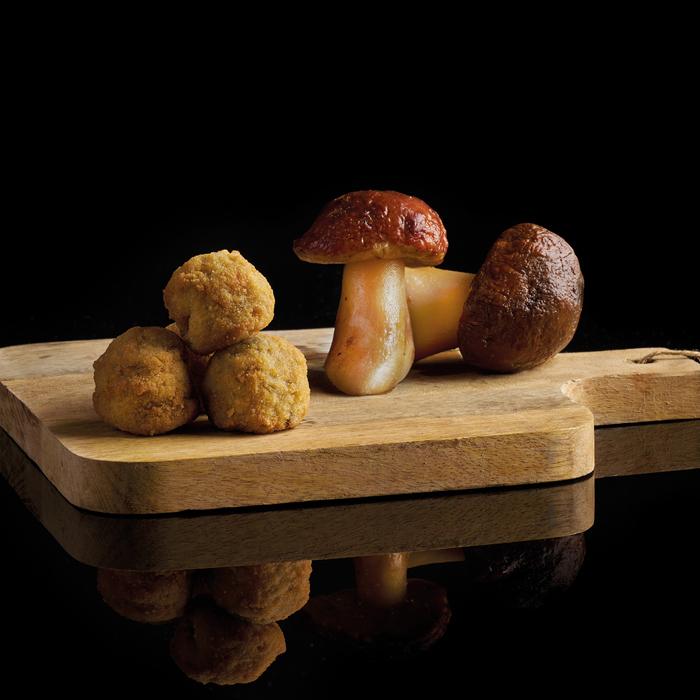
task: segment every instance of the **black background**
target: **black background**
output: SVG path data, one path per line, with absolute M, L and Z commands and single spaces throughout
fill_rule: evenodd
M 491 124 L 491 131 L 471 133 L 468 126 L 444 131 L 441 124 L 418 126 L 396 133 L 379 121 L 376 132 L 349 133 L 340 127 L 310 133 L 263 124 L 252 133 L 245 124 L 218 139 L 204 128 L 178 132 L 171 124 L 74 124 L 39 134 L 17 161 L 8 206 L 19 215 L 7 228 L 3 241 L 0 283 L 3 305 L 0 345 L 51 340 L 113 336 L 133 325 L 165 324 L 168 320 L 161 293 L 173 269 L 193 255 L 223 248 L 239 250 L 269 278 L 277 299 L 273 329 L 333 325 L 341 274 L 340 266 L 321 266 L 300 262 L 291 251 L 292 241 L 303 233 L 328 199 L 354 189 L 393 189 L 421 197 L 442 215 L 451 245 L 443 267 L 476 272 L 493 240 L 507 227 L 520 222 L 536 222 L 562 235 L 578 252 L 586 283 L 584 313 L 571 349 L 600 349 L 630 346 L 697 346 L 697 236 L 687 152 L 667 124 L 653 136 L 630 116 L 629 121 L 613 120 L 594 131 L 584 122 L 548 134 L 545 123 L 535 129 L 507 119 Z
M 697 229 L 692 189 L 687 173 L 690 139 L 675 116 L 660 123 L 655 102 L 613 115 L 605 98 L 593 104 L 583 96 L 571 103 L 515 101 L 493 119 L 471 122 L 469 101 L 457 111 L 430 103 L 430 122 L 413 94 L 395 101 L 395 109 L 375 121 L 372 102 L 361 105 L 362 126 L 335 123 L 330 105 L 320 105 L 302 129 L 291 118 L 299 104 L 288 94 L 252 128 L 251 121 L 210 124 L 205 113 L 193 124 L 167 113 L 157 115 L 104 97 L 69 116 L 32 114 L 11 166 L 10 217 L 2 243 L 0 345 L 117 335 L 132 325 L 167 324 L 161 293 L 173 269 L 193 255 L 223 248 L 238 249 L 269 278 L 278 300 L 272 329 L 333 325 L 341 268 L 298 262 L 291 250 L 292 240 L 303 233 L 327 199 L 354 189 L 394 189 L 423 198 L 442 215 L 451 245 L 444 267 L 475 272 L 493 240 L 506 227 L 524 220 L 540 224 L 567 238 L 579 255 L 586 282 L 584 314 L 570 350 L 646 346 L 697 347 Z M 462 663 L 464 679 L 538 687 L 548 678 L 547 652 L 559 668 L 577 658 L 568 687 L 598 663 L 642 680 L 637 667 L 620 666 L 614 659 L 620 648 L 634 652 L 651 675 L 656 662 L 671 670 L 683 652 L 672 642 L 659 657 L 659 635 L 672 641 L 698 608 L 681 570 L 694 537 L 666 546 L 690 522 L 682 517 L 659 536 L 652 518 L 672 516 L 682 494 L 697 494 L 697 481 L 678 481 L 664 498 L 656 480 L 641 485 L 643 507 L 628 504 L 607 527 L 603 518 L 588 584 L 565 606 L 539 616 L 506 614 L 479 622 L 476 633 L 485 645 L 473 643 L 466 620 L 460 632 L 485 677 L 453 653 L 424 662 L 423 682 L 436 670 L 446 676 Z M 93 688 L 182 687 L 182 679 L 167 658 L 165 631 L 142 631 L 112 615 L 95 597 L 93 573 L 69 561 L 3 483 L 2 527 L 6 535 L 2 594 L 9 640 L 13 647 L 6 674 L 36 686 L 88 692 Z M 503 664 L 495 659 L 504 641 L 511 679 L 500 679 Z M 652 538 L 658 538 L 650 580 L 645 559 Z M 619 486 L 609 502 L 624 503 L 627 487 Z M 592 643 L 562 632 L 579 626 Z M 581 119 L 569 120 L 572 108 Z

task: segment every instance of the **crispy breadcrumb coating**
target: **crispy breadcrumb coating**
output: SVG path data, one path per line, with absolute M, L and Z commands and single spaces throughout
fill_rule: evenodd
M 190 372 L 190 376 L 198 393 L 201 393 L 201 384 L 212 354 L 202 355 L 194 352 L 187 345 L 187 359 Z M 180 337 L 182 336 L 176 323 L 170 323 L 166 328 Z
M 169 432 L 193 420 L 199 414 L 199 401 L 188 371 L 186 346 L 176 334 L 159 327 L 133 327 L 112 341 L 103 355 L 94 362 L 95 390 L 93 396 L 94 408 L 103 421 L 123 431 L 140 435 L 153 435 Z
M 311 560 L 302 561 L 280 562 L 211 570 L 208 579 L 208 592 L 217 604 L 229 612 L 257 623 L 265 623 L 285 619 L 305 605 L 309 599 L 311 566 Z
M 274 294 L 265 277 L 237 251 L 221 251 L 195 256 L 175 270 L 163 293 L 165 304 L 172 320 L 177 323 L 182 337 L 194 352 L 204 355 L 229 346 L 253 335 L 268 325 L 274 314 Z
M 141 572 L 121 570 L 98 569 L 97 578 L 97 588 L 106 604 L 123 617 L 142 623 L 158 623 L 172 620 L 182 615 L 190 595 L 191 580 L 189 572 L 183 571 L 159 572 Z
M 298 349 L 284 339 L 269 335 L 258 335 L 215 353 L 209 363 L 202 385 L 202 393 L 206 411 L 210 419 L 220 429 L 258 433 L 269 433 L 294 427 L 302 421 L 308 410 L 310 398 L 306 359 Z
M 283 633 L 276 623 L 258 625 L 230 615 L 207 601 L 197 600 L 178 625 L 170 647 L 173 660 L 184 673 L 195 681 L 223 685 L 252 682 L 259 678 L 278 656 L 287 650 Z

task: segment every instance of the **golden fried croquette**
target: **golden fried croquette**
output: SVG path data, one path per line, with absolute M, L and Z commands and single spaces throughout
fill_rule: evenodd
M 194 352 L 204 355 L 229 346 L 253 335 L 268 325 L 274 314 L 274 297 L 272 289 L 264 276 L 237 251 L 222 251 L 194 256 L 173 273 L 163 293 L 165 305 L 172 319 L 177 323 L 182 337 Z
M 309 598 L 311 566 L 311 560 L 272 563 L 211 570 L 208 580 L 209 594 L 218 605 L 229 612 L 257 623 L 265 623 L 285 619 L 305 605 Z
M 278 656 L 287 650 L 282 629 L 275 623 L 260 625 L 232 616 L 207 601 L 197 600 L 178 624 L 170 646 L 172 658 L 181 670 L 189 677 L 201 683 L 212 683 L 223 685 L 252 682 L 259 678 Z
M 153 435 L 169 432 L 193 420 L 199 414 L 199 401 L 188 371 L 186 345 L 177 335 L 163 328 L 155 327 L 133 327 L 112 341 L 103 355 L 94 362 L 95 390 L 93 396 L 93 405 L 99 416 L 107 423 L 126 432 L 142 435 Z
M 298 349 L 284 339 L 269 335 L 258 335 L 215 353 L 209 363 L 202 385 L 202 392 L 205 409 L 211 421 L 220 429 L 259 433 L 269 433 L 294 427 L 302 421 L 308 410 L 310 398 L 306 359 Z
M 188 365 L 190 372 L 190 376 L 195 385 L 195 389 L 199 392 L 203 378 L 212 354 L 202 355 L 194 352 L 187 345 L 187 355 Z M 180 337 L 182 337 L 180 333 L 179 328 L 176 323 L 170 323 L 166 328 Z
M 122 570 L 98 569 L 97 580 L 97 588 L 106 604 L 121 616 L 138 622 L 149 623 L 158 623 L 172 620 L 182 615 L 190 595 L 191 581 L 189 572 L 183 571 L 161 572 L 139 572 Z

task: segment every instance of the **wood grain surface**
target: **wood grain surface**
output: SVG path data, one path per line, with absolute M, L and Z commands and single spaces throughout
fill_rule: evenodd
M 644 365 L 633 362 L 655 348 L 588 353 L 562 353 L 544 366 L 515 375 L 489 375 L 467 369 L 455 351 L 421 361 L 393 392 L 379 396 L 350 397 L 339 394 L 327 383 L 322 368 L 332 329 L 277 332 L 301 348 L 308 358 L 312 397 L 310 414 L 300 427 L 268 436 L 225 433 L 212 429 L 205 417 L 173 434 L 148 438 L 126 435 L 102 423 L 92 409 L 92 362 L 103 352 L 110 340 L 41 344 L 0 349 L 0 424 L 73 505 L 100 512 L 140 514 L 451 490 L 540 483 L 576 478 L 592 472 L 594 464 L 593 425 L 700 418 L 700 364 L 684 358 L 666 359 Z

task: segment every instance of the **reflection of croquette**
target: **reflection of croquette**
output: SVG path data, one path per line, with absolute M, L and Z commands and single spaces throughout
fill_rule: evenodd
M 107 423 L 126 432 L 142 435 L 154 435 L 171 431 L 193 420 L 199 412 L 199 402 L 188 371 L 186 346 L 177 335 L 163 328 L 155 327 L 134 327 L 113 340 L 105 352 L 94 364 L 95 391 L 93 397 L 93 405 L 99 416 Z
M 182 615 L 190 594 L 190 574 L 185 571 L 159 572 L 142 572 L 98 569 L 97 580 L 98 590 L 106 603 L 121 616 L 141 623 L 156 623 L 170 621 Z
M 263 275 L 238 252 L 222 250 L 217 252 L 195 256 L 175 270 L 164 291 L 164 301 L 172 320 L 177 323 L 181 335 L 195 353 L 204 355 L 226 347 L 253 335 L 268 325 L 273 318 L 274 308 L 274 297 L 271 287 Z
M 209 593 L 217 604 L 229 612 L 257 623 L 265 623 L 285 619 L 305 605 L 309 598 L 311 566 L 311 560 L 272 563 L 219 569 L 210 572 L 208 583 Z
M 261 625 L 252 623 L 230 615 L 206 601 L 198 600 L 188 611 L 178 625 L 170 647 L 173 660 L 187 676 L 198 682 L 225 685 L 254 682 L 270 666 L 277 656 L 285 652 L 286 646 L 283 633 L 276 623 Z
M 209 363 L 202 386 L 203 401 L 210 420 L 220 429 L 259 433 L 269 433 L 294 427 L 302 421 L 308 411 L 310 394 L 305 357 L 298 349 L 284 339 L 268 335 L 258 335 L 215 353 Z

